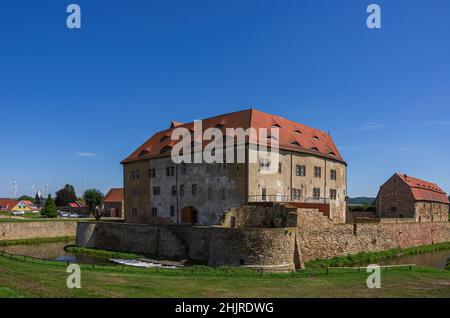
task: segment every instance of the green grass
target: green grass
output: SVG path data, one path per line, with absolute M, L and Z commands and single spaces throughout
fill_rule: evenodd
M 27 245 L 45 243 L 66 242 L 70 242 L 75 240 L 75 237 L 70 237 L 64 236 L 66 237 L 61 237 L 41 238 L 22 239 L 16 240 L 6 240 L 0 241 L 0 247 L 3 246 L 23 245 Z
M 348 266 L 366 264 L 370 263 L 374 263 L 378 261 L 392 258 L 396 257 L 400 255 L 414 255 L 438 251 L 443 250 L 450 250 L 450 242 L 443 243 L 439 243 L 432 245 L 428 245 L 403 249 L 396 248 L 378 252 L 365 252 L 347 256 L 337 257 L 331 259 L 325 260 L 324 259 L 308 262 L 304 265 L 308 268 L 329 267 Z
M 81 265 L 81 289 L 67 289 L 66 284 L 67 275 L 65 263 L 34 261 L 27 262 L 0 256 L 0 297 L 153 297 L 219 297 L 223 298 L 244 297 L 264 298 L 269 297 L 444 297 L 450 297 L 450 272 L 442 270 L 424 269 L 418 268 L 411 271 L 404 269 L 393 269 L 381 274 L 382 289 L 368 289 L 366 285 L 367 273 L 354 271 L 350 272 L 325 274 L 324 269 L 303 271 L 292 274 L 270 274 L 241 269 L 213 269 L 205 267 L 198 267 L 175 270 L 142 269 L 126 267 L 122 273 L 122 267 L 105 267 Z

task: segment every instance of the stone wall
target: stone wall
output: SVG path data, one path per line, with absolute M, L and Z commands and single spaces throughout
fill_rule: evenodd
M 38 221 L 34 222 L 30 221 L 28 222 L 0 222 L 0 240 L 14 240 L 25 239 L 40 238 L 63 237 L 65 236 L 70 237 L 74 237 L 76 233 L 77 223 L 76 221 Z
M 407 220 L 403 219 L 381 220 L 374 222 L 347 224 L 333 224 L 333 222 L 316 211 L 310 210 L 303 210 L 298 212 L 298 233 L 301 256 L 303 261 L 308 261 L 323 258 L 331 258 L 337 256 L 343 256 L 362 252 L 379 251 L 395 248 L 404 248 L 450 241 L 450 222 L 438 222 L 418 223 L 411 219 Z

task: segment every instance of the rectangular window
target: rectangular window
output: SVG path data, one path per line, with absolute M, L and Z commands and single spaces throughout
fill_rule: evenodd
M 333 180 L 337 180 L 337 174 L 336 170 L 333 170 L 333 168 L 330 172 L 330 179 Z
M 170 170 L 170 174 L 171 176 L 175 176 L 175 167 L 171 167 Z
M 187 166 L 184 162 L 181 166 L 181 173 L 182 175 L 186 175 L 187 173 Z
M 149 177 L 151 178 L 155 178 L 156 176 L 156 170 L 153 168 L 149 170 Z
M 134 196 L 138 196 L 139 194 L 139 189 L 137 188 L 132 188 L 131 190 L 131 194 L 134 198 Z
M 264 170 L 266 171 L 270 169 L 270 160 L 266 158 L 261 158 L 260 160 L 259 167 L 260 165 L 260 170 Z
M 296 176 L 304 176 L 302 177 L 306 176 L 306 167 L 303 165 L 296 165 Z
M 136 170 L 135 174 L 136 172 L 136 180 L 139 180 L 140 176 L 140 171 L 138 170 Z
M 197 184 L 193 184 L 192 187 L 192 195 L 195 196 L 197 195 Z
M 226 188 L 222 188 L 222 194 L 221 196 L 222 200 L 226 200 L 227 198 L 227 190 Z
M 278 174 L 281 174 L 282 172 L 282 165 L 280 162 L 278 165 Z
M 176 196 L 177 192 L 177 188 L 174 184 L 174 186 L 172 186 L 172 191 L 171 189 L 172 196 Z
M 180 187 L 179 191 L 180 197 L 183 197 L 184 195 L 184 185 L 180 185 Z
M 334 189 L 330 189 L 330 199 L 332 200 L 336 200 L 337 198 L 337 191 Z
M 320 197 L 320 188 L 313 188 L 313 198 L 315 199 L 319 199 Z
M 157 208 L 156 207 L 152 207 L 152 217 L 157 217 L 158 215 Z
M 301 197 L 301 189 L 293 189 L 292 192 L 292 199 L 295 200 L 299 200 Z
M 262 188 L 262 201 L 266 201 L 267 197 L 267 190 L 266 188 Z
M 137 216 L 138 213 L 137 208 L 132 208 L 132 216 Z
M 161 190 L 159 186 L 157 187 L 153 187 L 153 194 L 155 195 L 159 195 L 161 194 Z
M 314 177 L 317 178 L 321 178 L 321 167 L 316 167 L 318 166 L 314 167 Z
M 131 179 L 134 180 L 135 180 L 136 177 L 135 170 L 132 170 L 131 175 Z
M 175 216 L 175 208 L 172 204 L 172 206 L 170 206 L 170 216 L 173 217 Z
M 212 200 L 213 198 L 213 192 L 211 188 L 209 188 L 208 191 L 208 200 Z

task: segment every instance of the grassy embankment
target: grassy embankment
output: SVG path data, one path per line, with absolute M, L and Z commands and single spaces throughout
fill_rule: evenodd
M 44 243 L 46 243 L 67 242 L 68 243 L 75 240 L 75 237 L 63 236 L 65 237 L 61 237 L 39 238 L 22 239 L 14 240 L 0 240 L 0 247 L 4 246 L 23 245 L 28 245 Z
M 66 284 L 66 264 L 33 260 L 25 262 L 21 258 L 0 257 L 0 297 L 254 297 L 258 298 L 271 297 L 450 297 L 450 271 L 417 268 L 411 271 L 407 269 L 393 269 L 382 273 L 382 289 L 368 289 L 366 285 L 367 273 L 355 271 L 325 274 L 324 269 L 306 270 L 291 274 L 258 273 L 254 271 L 239 269 L 215 269 L 204 267 L 197 267 L 173 270 L 166 269 L 162 270 L 125 267 L 122 273 L 122 266 L 112 267 L 105 267 L 82 265 L 81 289 L 67 289 Z

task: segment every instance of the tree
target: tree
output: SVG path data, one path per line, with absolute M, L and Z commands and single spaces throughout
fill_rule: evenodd
M 104 195 L 99 190 L 95 189 L 89 189 L 84 192 L 83 199 L 87 206 L 88 206 L 90 213 L 94 213 L 94 215 L 97 221 L 103 216 L 103 212 L 102 211 L 101 206 L 103 202 Z
M 20 197 L 19 196 L 18 201 L 30 201 L 34 203 L 35 199 L 32 198 L 32 197 L 25 195 Z
M 56 192 L 56 195 L 55 202 L 57 206 L 65 206 L 69 204 L 69 203 L 73 203 L 77 201 L 77 198 L 75 190 L 73 186 L 68 184 L 66 184 L 63 188 Z
M 47 200 L 46 200 L 44 208 L 41 211 L 41 215 L 42 215 L 48 218 L 54 218 L 58 217 L 58 211 L 55 203 L 50 194 L 49 195 Z

